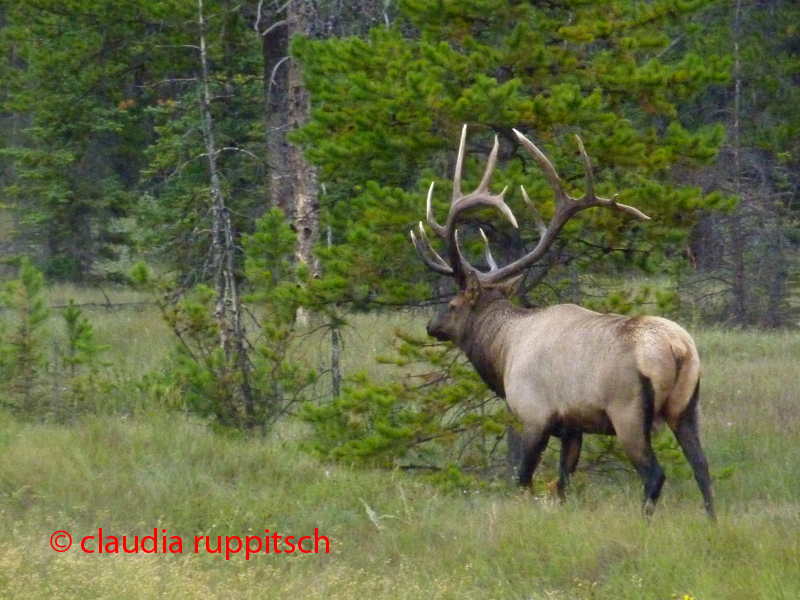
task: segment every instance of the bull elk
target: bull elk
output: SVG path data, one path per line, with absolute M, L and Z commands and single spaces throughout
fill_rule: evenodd
M 508 299 L 517 280 L 548 251 L 566 222 L 578 212 L 599 206 L 646 220 L 650 219 L 638 209 L 595 195 L 592 166 L 579 137 L 578 144 L 586 178 L 586 193 L 578 198 L 568 195 L 553 165 L 531 141 L 514 129 L 520 144 L 532 155 L 546 176 L 555 194 L 555 214 L 546 226 L 522 187 L 540 235 L 537 246 L 528 254 L 500 268 L 492 256 L 485 236 L 488 271 L 478 270 L 465 259 L 459 247 L 457 229 L 459 220 L 468 209 L 487 206 L 497 209 L 517 228 L 517 220 L 503 199 L 506 190 L 497 195 L 490 194 L 489 186 L 499 150 L 496 138 L 482 179 L 476 190 L 464 196 L 460 188 L 466 135 L 464 126 L 455 169 L 452 201 L 445 225 L 437 224 L 432 209 L 433 182 L 427 196 L 427 223 L 445 243 L 447 261 L 433 248 L 420 221 L 418 237 L 411 231 L 412 242 L 425 265 L 438 274 L 454 278 L 460 291 L 427 325 L 428 334 L 442 341 L 451 341 L 464 352 L 485 383 L 506 402 L 522 423 L 523 458 L 519 473 L 519 484 L 528 487 L 551 435 L 561 439 L 558 493 L 563 500 L 568 479 L 579 459 L 583 433 L 617 435 L 624 451 L 644 483 L 643 512 L 651 516 L 666 478 L 650 444 L 653 422 L 667 422 L 692 468 L 710 518 L 714 517 L 712 484 L 698 433 L 699 357 L 691 336 L 675 322 L 655 316 L 634 317 L 599 313 L 568 303 L 535 310 L 519 308 Z

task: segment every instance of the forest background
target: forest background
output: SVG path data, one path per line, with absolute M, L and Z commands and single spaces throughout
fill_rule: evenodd
M 446 349 L 405 334 L 390 361 L 424 363 L 422 385 L 396 381 L 391 389 L 340 367 L 342 331 L 356 314 L 383 313 L 440 302 L 453 290 L 423 270 L 406 235 L 422 216 L 422 196 L 429 182 L 452 172 L 455 140 L 463 122 L 470 126 L 467 178 L 475 178 L 492 135 L 499 135 L 501 171 L 495 185 L 525 186 L 547 217 L 553 195 L 511 136 L 512 127 L 523 131 L 543 147 L 570 186 L 580 188 L 581 172 L 573 134 L 582 135 L 594 164 L 599 191 L 617 192 L 654 219 L 647 227 L 596 211 L 572 224 L 520 286 L 519 301 L 528 306 L 574 301 L 599 310 L 650 311 L 698 325 L 785 327 L 797 324 L 799 11 L 791 2 L 6 2 L 0 8 L 0 241 L 6 276 L 13 282 L 4 301 L 13 316 L 1 364 L 13 393 L 8 405 L 23 413 L 59 412 L 67 400 L 42 399 L 57 386 L 43 374 L 68 365 L 68 379 L 97 370 L 97 342 L 79 336 L 92 336 L 79 305 L 67 317 L 65 348 L 48 354 L 36 333 L 48 320 L 45 306 L 34 307 L 41 273 L 49 284 L 146 288 L 175 335 L 176 350 L 157 376 L 180 389 L 178 404 L 226 428 L 268 429 L 286 413 L 296 413 L 321 375 L 330 371 L 330 385 L 324 393 L 338 403 L 307 408 L 304 415 L 327 432 L 316 432 L 340 448 L 355 431 L 352 412 L 374 412 L 376 395 L 394 399 L 372 422 L 386 421 L 388 438 L 440 435 L 423 427 L 431 390 L 440 415 L 461 401 L 487 395 Z M 529 215 L 517 233 L 480 214 L 470 224 L 467 248 L 480 253 L 474 235 L 481 226 L 489 235 L 497 257 L 508 263 L 536 238 Z M 331 351 L 323 366 L 294 358 L 299 333 L 322 327 L 330 332 Z M 359 436 L 404 449 L 417 442 L 386 439 L 371 426 Z M 340 400 L 344 375 L 359 378 Z M 526 214 L 518 196 L 510 198 L 516 214 Z

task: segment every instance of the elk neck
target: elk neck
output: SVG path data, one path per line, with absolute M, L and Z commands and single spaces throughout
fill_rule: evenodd
M 504 297 L 479 302 L 475 309 L 474 318 L 470 320 L 459 345 L 483 380 L 496 395 L 505 398 L 503 377 L 507 352 L 512 341 L 508 338 L 514 329 L 514 323 L 520 319 L 530 315 L 531 311 L 517 307 Z

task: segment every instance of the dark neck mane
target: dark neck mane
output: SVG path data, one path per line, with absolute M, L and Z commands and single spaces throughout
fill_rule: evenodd
M 513 305 L 508 299 L 493 299 L 476 308 L 477 313 L 463 342 L 461 347 L 480 376 L 493 392 L 504 399 L 505 393 L 503 381 L 504 351 L 505 344 L 503 338 L 509 322 L 524 316 L 530 312 Z

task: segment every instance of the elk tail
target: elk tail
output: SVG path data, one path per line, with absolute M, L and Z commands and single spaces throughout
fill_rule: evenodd
M 687 340 L 680 339 L 672 342 L 671 346 L 675 370 L 675 377 L 668 403 L 667 413 L 670 423 L 678 419 L 691 402 L 699 383 L 700 373 L 700 366 L 697 351 L 691 339 Z
M 677 384 L 681 371 L 683 365 L 684 357 L 680 354 L 676 354 L 674 345 L 671 348 L 675 365 L 675 379 L 674 383 Z

